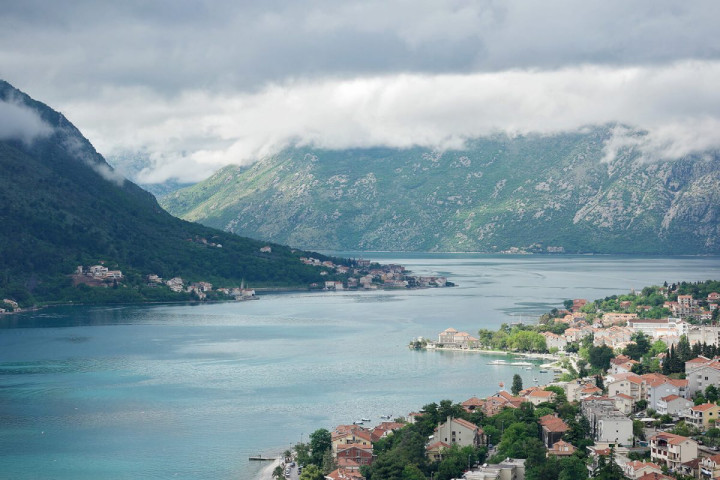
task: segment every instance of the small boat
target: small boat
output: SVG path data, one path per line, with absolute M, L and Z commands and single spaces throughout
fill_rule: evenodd
M 390 419 L 391 417 L 391 415 L 381 415 L 380 418 L 383 419 Z
M 364 422 L 369 422 L 372 420 L 368 418 L 361 418 L 361 421 Z
M 505 365 L 508 363 L 504 360 L 494 360 L 488 363 L 490 365 Z
M 534 382 L 538 383 L 537 382 L 539 381 L 538 378 L 534 378 Z
M 548 370 L 544 369 L 539 370 L 540 373 L 548 373 Z
M 357 420 L 353 422 L 353 424 L 358 425 L 362 425 L 364 422 L 361 420 Z
M 528 366 L 523 369 L 527 370 L 532 370 L 532 367 L 530 366 Z
M 532 366 L 532 363 L 528 362 L 512 362 L 511 365 L 516 366 Z

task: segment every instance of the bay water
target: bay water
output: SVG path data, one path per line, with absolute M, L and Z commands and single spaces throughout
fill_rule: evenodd
M 312 431 L 367 418 L 379 424 L 381 415 L 403 416 L 431 402 L 449 399 L 457 402 L 494 393 L 518 372 L 526 386 L 549 381 L 550 374 L 508 366 L 487 365 L 492 355 L 442 351 L 413 351 L 406 346 L 416 336 L 434 337 L 449 326 L 473 334 L 480 328 L 497 328 L 503 323 L 536 321 L 538 316 L 570 298 L 596 299 L 664 282 L 709 280 L 720 278 L 720 257 L 502 256 L 459 254 L 362 254 L 374 260 L 405 265 L 416 274 L 444 275 L 458 286 L 443 289 L 266 294 L 259 301 L 190 305 L 63 307 L 0 317 L 0 479 L 256 479 L 266 463 L 249 461 L 250 455 L 275 455 L 308 438 Z

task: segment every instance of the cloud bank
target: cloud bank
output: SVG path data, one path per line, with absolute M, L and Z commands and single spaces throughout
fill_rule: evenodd
M 584 66 L 554 70 L 516 70 L 488 73 L 441 75 L 402 74 L 361 78 L 294 81 L 271 85 L 254 94 L 214 94 L 195 90 L 164 100 L 143 89 L 105 92 L 101 101 L 106 108 L 99 112 L 94 102 L 73 104 L 72 109 L 88 127 L 90 137 L 104 139 L 97 147 L 106 152 L 147 149 L 155 166 L 144 173 L 142 181 L 152 183 L 174 178 L 184 181 L 198 181 L 223 165 L 248 163 L 291 144 L 335 149 L 377 146 L 400 147 L 423 146 L 437 148 L 460 147 L 467 138 L 497 134 L 551 134 L 574 131 L 586 126 L 620 123 L 649 132 L 641 140 L 620 129 L 608 147 L 609 155 L 621 147 L 636 146 L 651 159 L 675 158 L 695 152 L 720 147 L 720 91 L 714 85 L 720 74 L 720 61 L 691 61 L 662 66 L 617 68 L 597 66 Z
M 36 138 L 49 136 L 53 131 L 52 127 L 42 120 L 36 111 L 18 102 L 11 100 L 5 101 L 0 99 L 0 140 L 19 140 L 29 146 Z
M 616 149 L 632 145 L 657 160 L 717 146 L 718 103 L 715 88 L 720 58 L 720 36 L 716 35 L 720 4 L 717 0 L 682 2 L 670 0 L 549 0 L 542 2 L 522 0 L 330 0 L 243 2 L 232 0 L 145 1 L 75 0 L 64 2 L 29 0 L 5 3 L 0 21 L 0 76 L 66 114 L 103 153 L 147 151 L 154 165 L 145 172 L 144 180 L 199 180 L 223 164 L 245 162 L 294 142 L 339 148 L 350 146 L 454 146 L 467 137 L 500 132 L 550 134 L 613 121 L 649 132 L 640 140 L 619 129 L 607 149 L 609 159 Z

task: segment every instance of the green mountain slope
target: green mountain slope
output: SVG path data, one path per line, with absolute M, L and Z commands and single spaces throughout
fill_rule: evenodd
M 229 166 L 205 181 L 161 198 L 162 207 L 183 218 L 255 238 L 265 238 L 304 248 L 414 251 L 504 251 L 515 248 L 539 252 L 570 252 L 688 254 L 720 253 L 720 158 L 716 153 L 673 161 L 655 162 L 640 161 L 637 151 L 623 150 L 612 163 L 602 162 L 605 142 L 612 133 L 608 126 L 581 133 L 550 136 L 500 137 L 474 140 L 465 151 L 434 152 L 427 149 L 366 149 L 334 151 L 305 148 L 289 149 L 246 168 Z
M 0 81 L 0 107 L 42 119 L 45 132 L 32 140 L 0 130 L 0 295 L 26 298 L 31 295 L 40 300 L 59 300 L 67 296 L 70 282 L 67 276 L 79 265 L 92 265 L 102 260 L 130 274 L 145 275 L 152 273 L 168 278 L 178 275 L 189 281 L 203 280 L 228 285 L 239 285 L 243 279 L 255 287 L 266 285 L 306 285 L 321 279 L 318 269 L 304 265 L 298 260 L 303 252 L 296 252 L 287 247 L 273 244 L 271 252 L 262 253 L 258 250 L 266 244 L 175 218 L 160 208 L 153 196 L 132 183 L 117 176 L 92 146 L 64 116 L 20 92 L 7 83 Z

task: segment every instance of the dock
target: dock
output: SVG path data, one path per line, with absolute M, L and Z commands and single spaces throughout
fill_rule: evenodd
M 263 457 L 262 455 L 258 455 L 256 456 L 250 456 L 249 459 L 251 461 L 274 461 L 277 459 L 274 457 Z

